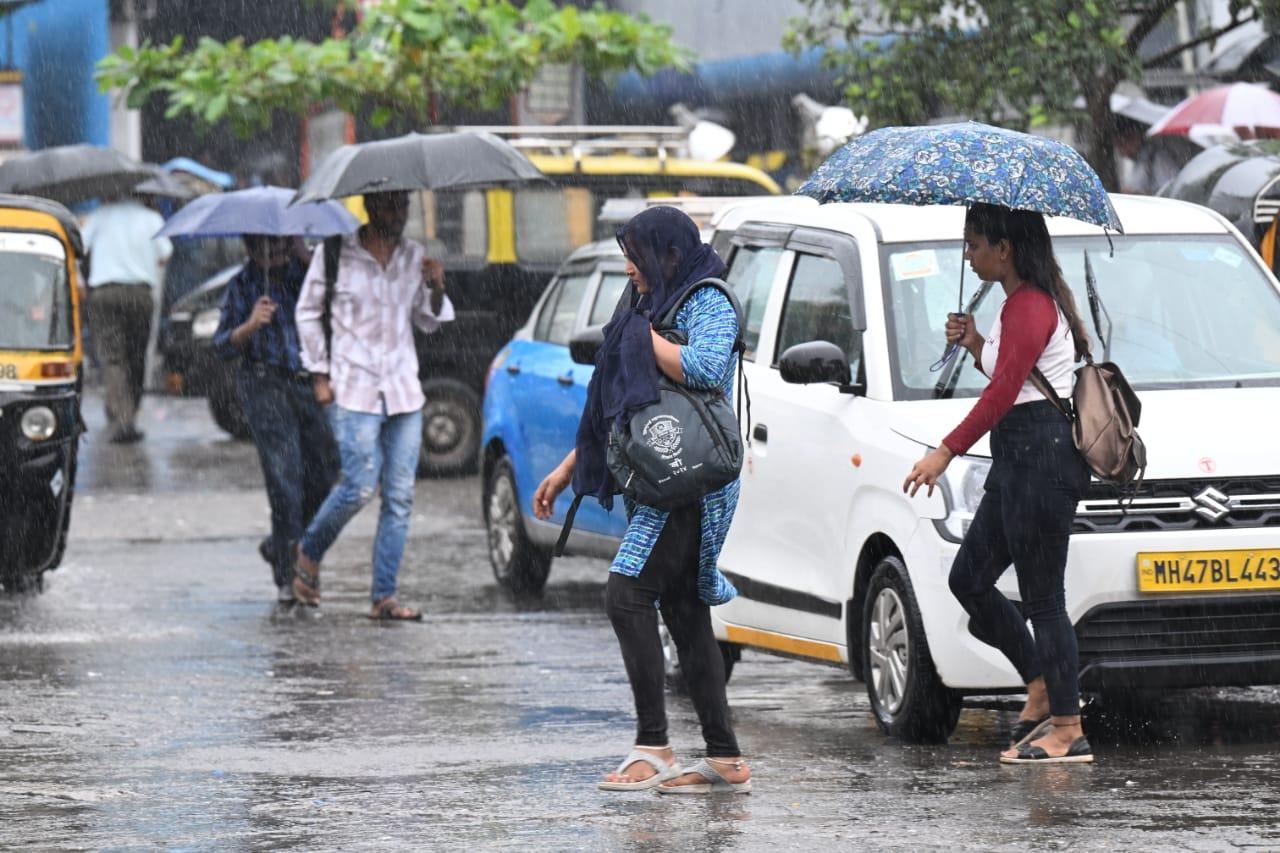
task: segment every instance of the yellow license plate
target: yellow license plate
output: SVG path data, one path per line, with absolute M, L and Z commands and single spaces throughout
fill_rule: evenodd
M 1141 592 L 1248 591 L 1280 589 L 1280 549 L 1258 549 L 1254 550 L 1172 552 L 1140 552 L 1137 556 L 1138 586 Z

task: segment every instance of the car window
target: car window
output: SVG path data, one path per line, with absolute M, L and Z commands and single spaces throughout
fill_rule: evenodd
M 826 341 L 837 345 L 848 356 L 852 373 L 857 376 L 861 354 L 861 333 L 854 328 L 847 286 L 842 268 L 834 259 L 798 253 L 784 307 L 776 352 L 778 357 L 791 346 L 812 341 Z
M 548 287 L 547 296 L 542 302 L 533 333 L 534 340 L 546 341 L 551 322 L 564 279 L 556 278 Z
M 567 345 L 573 333 L 576 319 L 590 276 L 589 272 L 565 276 L 555 284 L 556 290 L 545 303 L 534 332 L 535 339 L 558 345 Z
M 1098 327 L 1111 338 L 1110 359 L 1121 366 L 1128 381 L 1138 390 L 1209 385 L 1280 385 L 1280 297 L 1263 270 L 1232 235 L 1171 234 L 1134 237 L 1113 236 L 1111 244 L 1099 237 L 1054 238 L 1054 253 L 1086 327 L 1094 357 L 1104 355 Z M 890 314 L 895 393 L 903 399 L 931 398 L 941 374 L 929 370 L 944 348 L 946 313 L 956 311 L 962 258 L 957 241 L 893 246 L 885 250 L 885 295 Z M 977 396 L 989 382 L 963 354 L 950 378 L 955 396 Z M 989 331 L 1004 303 L 1005 293 L 996 285 L 974 311 L 977 329 Z M 1096 326 L 1089 306 L 1086 280 L 1091 271 L 1101 303 Z M 970 276 L 963 293 L 967 303 L 978 286 Z
M 737 297 L 746 316 L 745 349 L 744 358 L 753 361 L 758 343 L 765 309 L 769 293 L 783 250 L 775 247 L 765 248 L 747 246 L 739 248 L 732 257 L 726 280 Z
M 603 274 L 589 320 L 589 325 L 600 325 L 609 322 L 612 318 L 629 280 L 626 274 L 621 272 L 609 272 Z
M 580 187 L 536 187 L 514 190 L 514 226 L 517 257 L 523 262 L 560 262 L 575 249 L 591 241 L 595 202 L 591 191 Z
M 481 190 L 444 190 L 431 192 L 416 193 L 411 196 L 410 222 L 406 227 L 406 233 L 411 235 L 422 234 L 428 242 L 438 240 L 446 256 L 452 259 L 482 261 L 488 253 L 488 210 L 485 192 Z

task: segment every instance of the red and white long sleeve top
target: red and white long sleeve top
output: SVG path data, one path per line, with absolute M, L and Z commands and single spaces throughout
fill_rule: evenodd
M 984 344 L 981 369 L 990 377 L 990 382 L 966 418 L 942 441 L 955 455 L 963 455 L 980 438 L 992 429 L 1014 405 L 1044 400 L 1044 396 L 1029 379 L 1033 367 L 1037 366 L 1062 398 L 1070 396 L 1075 355 L 1074 343 L 1065 317 L 1051 296 L 1036 286 L 1024 283 L 1006 300 Z

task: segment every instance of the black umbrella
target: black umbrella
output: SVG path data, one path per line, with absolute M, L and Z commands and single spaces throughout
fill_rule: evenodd
M 109 148 L 83 144 L 49 148 L 16 156 L 0 164 L 0 191 L 44 197 L 66 204 L 73 204 L 90 199 L 117 196 L 133 190 L 137 185 L 154 176 L 152 168 Z
M 545 179 L 542 173 L 517 149 L 492 134 L 475 132 L 459 133 L 411 134 L 386 140 L 344 146 L 330 154 L 299 189 L 292 203 L 311 202 L 375 192 L 403 190 L 422 190 L 516 183 Z

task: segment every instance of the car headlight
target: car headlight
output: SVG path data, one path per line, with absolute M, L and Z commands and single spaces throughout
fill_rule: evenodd
M 35 442 L 43 441 L 52 437 L 56 430 L 57 420 L 52 410 L 45 406 L 35 406 L 27 409 L 21 417 L 20 424 L 23 435 L 28 439 Z
M 960 456 L 953 459 L 947 471 L 939 481 L 947 509 L 947 516 L 934 522 L 940 535 L 948 541 L 960 543 L 967 531 L 984 493 L 984 484 L 992 464 L 990 459 L 976 456 Z
M 195 314 L 192 324 L 192 335 L 196 338 L 212 338 L 216 332 L 220 321 L 221 312 L 219 308 L 210 308 Z

